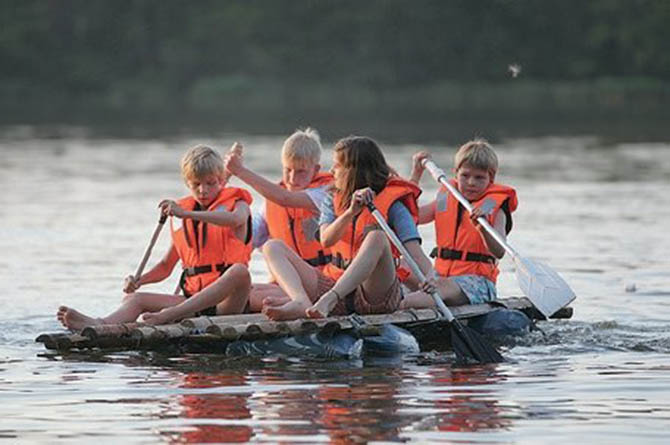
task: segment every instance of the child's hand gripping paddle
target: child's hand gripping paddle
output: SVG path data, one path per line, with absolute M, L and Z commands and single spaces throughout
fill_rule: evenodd
M 516 267 L 516 275 L 518 283 L 522 291 L 538 310 L 547 318 L 563 307 L 567 305 L 577 297 L 567 283 L 552 269 L 546 264 L 526 258 L 521 257 L 489 223 L 484 217 L 479 217 L 477 220 L 505 251 L 511 255 Z M 431 160 L 425 158 L 422 162 L 424 167 L 428 170 L 435 180 L 447 188 L 452 195 L 471 213 L 473 208 L 469 201 L 449 182 L 446 173 Z
M 476 332 L 464 325 L 457 319 L 453 315 L 443 301 L 437 291 L 433 291 L 432 296 L 439 310 L 449 323 L 451 327 L 451 339 L 453 348 L 457 358 L 461 361 L 467 362 L 473 360 L 482 363 L 496 363 L 504 361 L 503 357 L 489 344 L 484 341 Z M 400 240 L 384 219 L 383 215 L 377 210 L 373 203 L 369 202 L 367 206 L 373 216 L 394 245 L 398 249 L 416 277 L 425 282 L 425 276 Z

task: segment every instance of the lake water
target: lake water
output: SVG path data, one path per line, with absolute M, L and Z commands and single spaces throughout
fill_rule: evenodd
M 157 221 L 157 201 L 186 194 L 177 165 L 186 147 L 205 142 L 224 150 L 237 138 L 247 146 L 246 163 L 269 178 L 279 178 L 279 136 L 220 135 L 216 137 L 183 136 L 160 139 L 102 138 L 74 129 L 50 137 L 25 126 L 5 129 L 0 137 L 0 251 L 0 305 L 0 441 L 42 443 L 90 443 L 319 442 L 356 443 L 364 442 L 539 443 L 668 443 L 670 424 L 670 231 L 670 143 L 618 143 L 587 136 L 501 140 L 496 145 L 502 164 L 498 180 L 516 186 L 521 200 L 510 242 L 521 254 L 546 261 L 565 278 L 578 295 L 571 320 L 539 324 L 547 336 L 537 333 L 503 344 L 504 364 L 455 368 L 451 352 L 430 352 L 390 359 L 371 358 L 334 362 L 286 357 L 232 359 L 214 355 L 171 357 L 148 353 L 81 354 L 53 355 L 33 341 L 39 333 L 61 330 L 54 313 L 62 302 L 94 315 L 103 315 L 119 304 L 123 277 L 135 270 Z M 417 148 L 428 148 L 444 168 L 450 167 L 455 147 L 382 144 L 389 160 L 401 173 L 408 173 L 410 156 Z M 519 296 L 511 260 L 503 260 L 499 288 L 501 295 Z M 256 252 L 250 267 L 256 281 L 267 279 L 264 262 Z M 165 230 L 151 260 L 156 260 L 169 243 Z M 167 282 L 149 288 L 166 291 L 174 289 L 177 273 Z M 425 177 L 423 201 L 434 194 L 436 186 Z M 422 228 L 427 250 L 434 245 L 432 228 Z M 325 142 L 324 165 L 329 166 L 333 140 Z

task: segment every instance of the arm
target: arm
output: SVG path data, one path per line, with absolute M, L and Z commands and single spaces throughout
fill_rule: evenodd
M 236 143 L 225 157 L 225 169 L 253 188 L 266 199 L 284 207 L 301 208 L 305 208 L 316 214 L 319 210 L 305 191 L 290 191 L 268 180 L 245 167 L 242 162 L 241 145 Z
M 435 220 L 435 216 L 436 200 L 434 200 L 429 203 L 419 207 L 419 215 L 418 224 L 420 225 L 429 223 Z
M 226 227 L 236 228 L 241 226 L 247 222 L 250 212 L 248 204 L 243 201 L 238 201 L 235 206 L 232 212 L 224 209 L 213 211 L 188 211 L 183 209 L 175 202 L 171 200 L 164 200 L 159 205 L 163 212 L 168 215 L 184 219 L 191 219 Z
M 476 220 L 477 216 L 481 216 L 481 211 L 479 208 L 475 208 L 471 216 L 473 223 L 480 233 L 481 236 L 488 249 L 496 258 L 500 259 L 504 256 L 505 252 L 504 248 L 498 244 L 495 240 Z M 506 232 L 505 230 L 507 219 L 505 212 L 499 211 L 495 217 L 493 227 L 501 236 L 506 241 Z
M 413 163 L 410 181 L 416 183 L 414 184 L 419 184 L 422 175 L 425 169 L 422 163 L 423 159 L 431 159 L 431 155 L 426 151 L 420 151 L 413 155 L 412 159 Z
M 349 208 L 336 219 L 336 220 L 329 224 L 322 224 L 320 227 L 321 244 L 327 248 L 336 243 L 343 235 L 348 225 L 352 222 L 354 215 L 353 211 Z
M 335 214 L 333 207 L 332 194 L 322 203 L 320 225 L 321 244 L 325 247 L 329 247 L 336 243 L 343 235 L 348 226 L 353 220 L 354 216 L 359 214 L 362 210 L 366 202 L 371 201 L 374 197 L 374 192 L 369 188 L 357 190 L 353 193 L 351 203 L 348 209 L 337 218 L 333 218 Z
M 140 276 L 137 281 L 133 275 L 126 277 L 124 285 L 124 292 L 129 293 L 133 292 L 143 285 L 162 281 L 170 276 L 179 258 L 175 247 L 171 244 L 169 249 L 160 261 L 148 271 Z
M 432 263 L 423 250 L 419 241 L 415 239 L 403 243 L 407 250 L 411 256 L 415 261 L 424 275 L 424 276 L 428 277 L 432 276 L 433 272 Z

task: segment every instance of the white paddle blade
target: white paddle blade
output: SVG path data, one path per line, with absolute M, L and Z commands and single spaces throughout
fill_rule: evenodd
M 516 265 L 516 274 L 519 286 L 524 294 L 543 315 L 548 318 L 560 309 L 566 306 L 577 297 L 567 283 L 549 266 L 543 263 L 526 258 L 517 258 Z

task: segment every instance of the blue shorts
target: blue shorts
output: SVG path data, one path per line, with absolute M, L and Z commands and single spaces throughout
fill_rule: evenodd
M 463 275 L 459 276 L 452 276 L 448 278 L 458 285 L 469 300 L 471 304 L 479 304 L 489 302 L 495 300 L 497 296 L 497 292 L 494 283 L 482 276 L 476 275 Z

